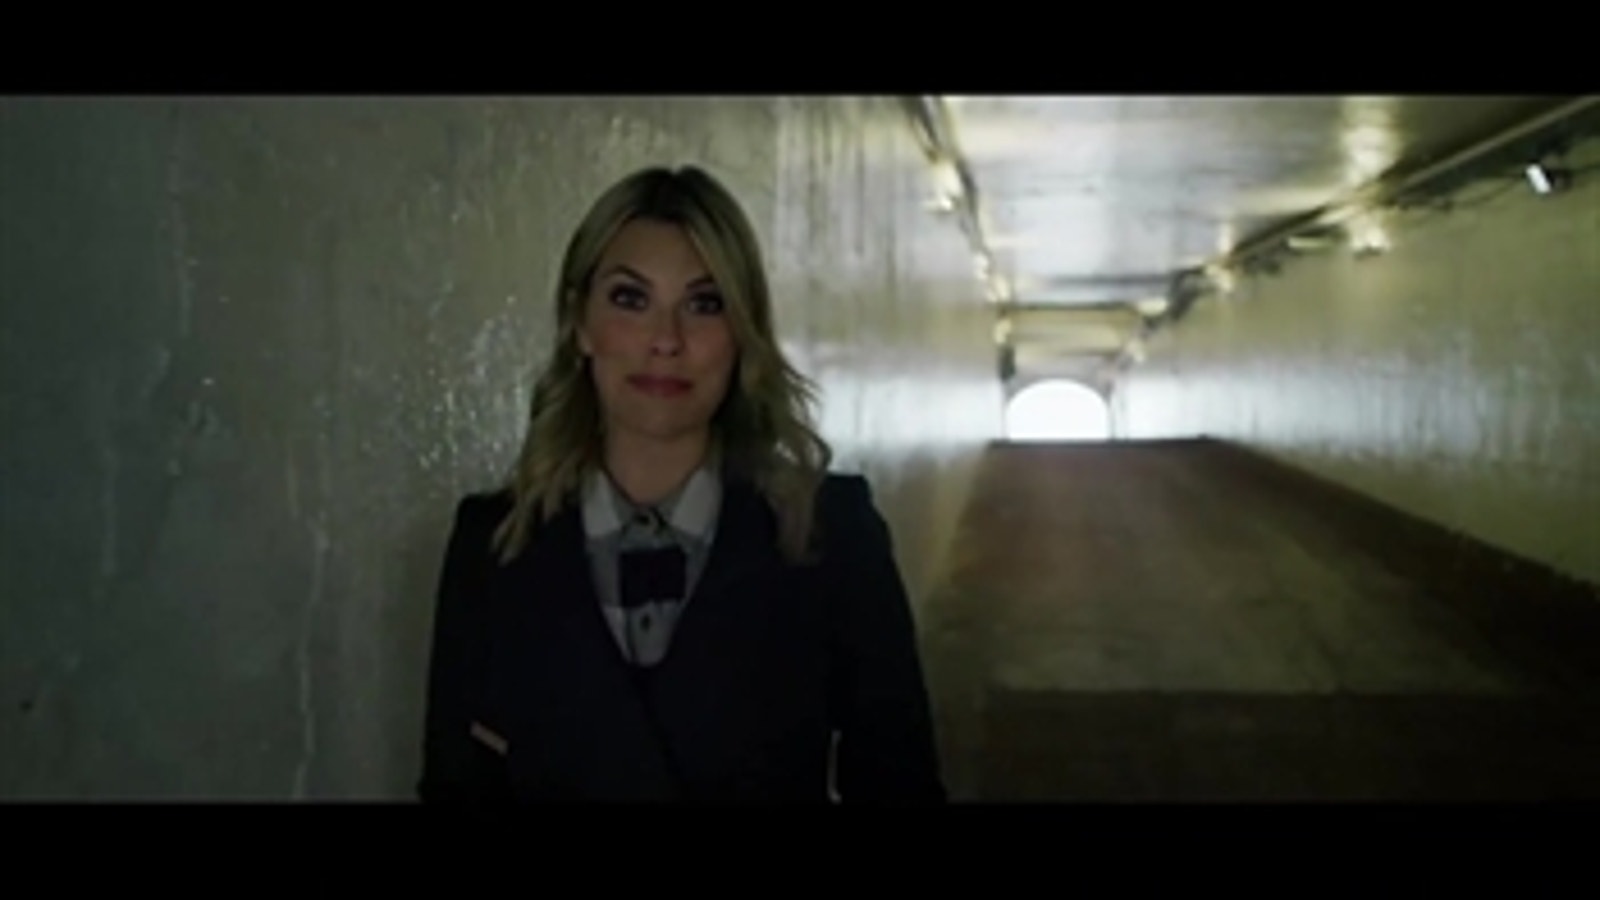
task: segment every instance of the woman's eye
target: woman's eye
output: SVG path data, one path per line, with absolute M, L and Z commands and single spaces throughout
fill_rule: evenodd
M 630 286 L 620 285 L 613 288 L 610 293 L 610 299 L 615 304 L 631 308 L 644 306 L 647 299 L 642 291 Z
M 717 314 L 723 310 L 723 299 L 717 294 L 703 294 L 696 296 L 692 302 L 692 308 L 697 312 L 703 314 Z

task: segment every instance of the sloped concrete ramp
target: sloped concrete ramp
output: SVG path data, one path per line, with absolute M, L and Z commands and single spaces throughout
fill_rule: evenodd
M 925 644 L 947 770 L 956 799 L 1002 801 L 1259 801 L 1559 799 L 1600 797 L 1600 599 L 1593 588 L 1415 519 L 1233 445 L 1214 440 L 1139 443 L 994 445 L 982 463 L 949 560 L 949 577 L 923 613 Z

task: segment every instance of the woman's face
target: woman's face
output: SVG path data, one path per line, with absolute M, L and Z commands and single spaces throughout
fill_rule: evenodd
M 654 439 L 673 439 L 706 431 L 727 390 L 736 361 L 736 346 L 720 293 L 694 244 L 680 225 L 636 219 L 620 230 L 602 255 L 585 301 L 578 336 L 580 350 L 591 359 L 591 370 L 608 428 Z

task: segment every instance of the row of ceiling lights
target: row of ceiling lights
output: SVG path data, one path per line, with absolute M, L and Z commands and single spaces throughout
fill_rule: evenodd
M 975 277 L 984 285 L 989 302 L 1007 305 L 1015 300 L 1013 287 L 996 268 L 984 225 L 975 183 L 959 147 L 947 105 L 941 97 L 919 96 L 905 99 L 919 140 L 928 161 L 933 183 L 933 197 L 928 207 L 937 214 L 956 217 L 966 235 L 973 257 Z
M 1559 193 L 1572 184 L 1576 172 L 1565 160 L 1571 144 L 1600 128 L 1600 97 L 1580 97 L 1416 172 L 1364 185 L 1351 197 L 1251 241 L 1201 268 L 1205 284 L 1215 293 L 1230 293 L 1239 276 L 1276 272 L 1286 258 L 1345 245 L 1358 258 L 1377 256 L 1393 248 L 1386 222 L 1390 216 L 1410 208 L 1427 205 L 1456 192 L 1473 181 L 1503 176 L 1508 170 L 1527 180 L 1530 190 L 1541 196 Z
M 1481 177 L 1488 166 L 1504 166 L 1506 158 L 1520 159 L 1519 172 L 1538 195 L 1559 193 L 1573 181 L 1574 170 L 1563 159 L 1564 146 L 1594 120 L 1600 97 L 1583 97 L 1391 184 L 1382 178 L 1361 188 L 1349 199 L 1319 210 L 1244 244 L 1197 270 L 1178 273 L 1167 294 L 1128 304 L 1144 322 L 1112 367 L 1143 361 L 1144 341 L 1156 330 L 1178 319 L 1198 297 L 1208 293 L 1230 294 L 1241 276 L 1277 271 L 1286 257 L 1326 250 L 1344 243 L 1359 258 L 1384 253 L 1393 246 L 1383 221 L 1386 215 L 1408 204 L 1457 189 L 1462 179 Z M 1013 328 L 1014 287 L 995 268 L 983 225 L 975 185 L 954 136 L 947 107 L 939 97 L 914 97 L 907 100 L 933 175 L 934 196 L 929 206 L 935 213 L 957 217 L 973 251 L 975 276 L 985 287 L 988 301 L 999 308 L 993 336 L 1002 354 L 1002 376 L 1006 378 Z M 1553 146 L 1552 134 L 1566 128 L 1565 140 Z M 1430 192 L 1430 183 L 1443 185 Z

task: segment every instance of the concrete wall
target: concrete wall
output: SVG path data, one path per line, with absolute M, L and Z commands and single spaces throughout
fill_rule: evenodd
M 0 630 L 0 796 L 116 798 L 408 797 L 416 771 L 423 676 L 433 589 L 454 498 L 495 483 L 516 450 L 533 366 L 549 346 L 549 291 L 562 241 L 587 202 L 609 181 L 644 163 L 695 161 L 718 171 L 744 198 L 770 246 L 785 342 L 825 388 L 824 424 L 845 468 L 869 473 L 896 533 L 908 579 L 920 598 L 938 568 L 980 442 L 999 433 L 1000 410 L 988 334 L 961 236 L 923 210 L 928 180 L 903 119 L 878 101 L 734 100 L 644 100 L 6 101 L 0 104 L 0 446 L 4 629 Z
M 1176 327 L 1151 341 L 1148 361 L 1118 383 L 1113 402 L 1119 435 L 1135 437 L 1210 435 L 1243 443 L 1416 514 L 1588 581 L 1600 582 L 1600 309 L 1600 180 L 1591 172 L 1568 193 L 1539 198 L 1512 174 L 1509 179 L 1466 187 L 1453 211 L 1405 211 L 1385 223 L 1393 248 L 1386 255 L 1357 259 L 1346 253 L 1300 258 L 1275 275 L 1245 280 L 1232 297 L 1203 301 Z M 1600 157 L 1600 147 L 1577 147 L 1571 162 L 1592 166 Z

